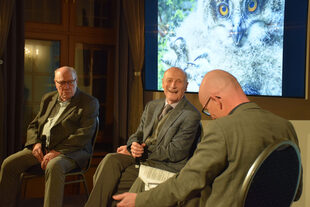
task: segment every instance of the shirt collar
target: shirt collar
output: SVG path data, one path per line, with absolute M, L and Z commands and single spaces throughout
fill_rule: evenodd
M 70 99 L 66 101 L 63 101 L 59 98 L 61 97 L 58 97 L 57 102 L 62 106 L 68 106 L 66 105 L 70 104 L 71 100 L 72 99 Z
M 180 101 L 177 102 L 172 104 L 169 104 L 174 108 L 177 106 Z M 168 104 L 166 99 L 165 101 L 165 105 L 163 106 L 166 106 Z

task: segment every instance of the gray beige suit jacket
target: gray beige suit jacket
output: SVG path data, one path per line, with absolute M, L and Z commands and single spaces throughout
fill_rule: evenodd
M 69 105 L 66 108 L 50 131 L 50 144 L 48 149 L 58 151 L 76 161 L 81 168 L 86 166 L 92 149 L 91 143 L 91 139 L 95 131 L 96 119 L 98 115 L 99 107 L 98 100 L 95 98 L 77 89 L 76 93 L 72 98 Z M 42 98 L 39 111 L 36 117 L 29 125 L 27 131 L 27 140 L 25 146 L 26 148 L 36 143 L 41 143 L 41 136 L 43 128 L 53 108 L 57 102 L 59 92 L 55 91 L 45 94 Z
M 166 120 L 157 137 L 155 150 L 148 154 L 147 162 L 150 166 L 173 172 L 178 172 L 186 163 L 190 155 L 190 151 L 197 135 L 200 124 L 201 116 L 198 111 L 184 96 L 175 108 L 171 111 L 169 116 Z M 131 142 L 144 142 L 152 133 L 153 127 L 160 114 L 165 103 L 165 99 L 160 99 L 149 102 L 146 106 L 141 118 L 139 126 L 136 132 L 131 135 L 127 143 L 127 146 L 130 151 Z
M 247 103 L 238 106 L 230 115 L 209 122 L 204 132 L 204 136 L 197 148 L 193 156 L 187 163 L 177 176 L 175 176 L 150 191 L 139 193 L 136 199 L 136 206 L 146 206 L 150 207 L 155 206 L 173 206 L 178 201 L 189 199 L 194 195 L 200 194 L 200 202 L 194 206 L 217 207 L 234 207 L 238 206 L 238 191 L 241 187 L 243 181 L 251 165 L 262 151 L 266 147 L 277 140 L 288 139 L 298 144 L 296 133 L 291 123 L 286 120 L 260 108 L 254 103 Z

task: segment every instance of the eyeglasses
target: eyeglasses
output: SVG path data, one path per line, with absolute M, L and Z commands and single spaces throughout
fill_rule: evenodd
M 202 113 L 208 116 L 210 116 L 210 114 L 206 108 L 211 98 L 211 95 L 202 109 Z
M 210 116 L 210 114 L 207 108 L 206 108 L 211 99 L 211 96 L 210 96 L 207 101 L 206 103 L 202 109 L 202 113 L 208 116 Z M 221 97 L 217 96 L 215 96 L 216 98 L 221 99 Z
M 76 79 L 72 80 L 66 81 L 59 81 L 55 80 L 55 82 L 59 84 L 59 85 L 63 87 L 64 86 L 68 84 L 70 86 L 71 86 L 75 83 Z

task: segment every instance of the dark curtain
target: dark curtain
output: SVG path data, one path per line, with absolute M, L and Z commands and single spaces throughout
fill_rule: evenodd
M 15 0 L 1 0 L 0 3 L 0 52 L 1 64 L 3 63 L 3 59 L 2 61 L 3 56 L 3 52 L 5 49 L 6 45 L 7 37 L 11 23 L 11 19 L 13 11 L 13 8 L 15 4 Z
M 124 20 L 124 16 L 122 12 L 121 13 L 122 7 L 121 0 L 117 0 L 117 35 L 118 33 L 116 49 L 115 67 L 114 96 L 114 137 L 113 146 L 115 150 L 118 146 L 126 144 L 128 136 L 128 93 L 129 83 L 128 79 L 130 71 L 129 60 L 128 55 L 129 57 L 129 46 L 127 29 Z
M 138 0 L 131 1 L 123 0 L 118 0 L 118 9 L 117 30 L 118 38 L 116 50 L 116 57 L 115 80 L 114 90 L 115 94 L 114 103 L 114 141 L 113 145 L 115 150 L 118 146 L 126 144 L 128 137 L 137 129 L 143 110 L 143 93 L 141 77 L 141 72 L 144 60 L 144 1 Z
M 23 1 L 7 0 L 0 0 L 0 25 L 1 29 L 0 34 L 0 57 L 2 64 L 0 64 L 0 143 L 0 164 L 9 155 L 21 149 L 23 140 L 22 137 L 23 104 L 24 76 L 24 28 Z
M 141 72 L 143 67 L 144 61 L 144 0 L 122 0 L 122 9 L 126 25 L 129 42 L 130 54 L 130 60 L 132 60 L 133 69 L 133 73 L 128 77 L 130 81 L 129 84 L 129 108 L 130 106 L 129 115 L 128 131 L 130 135 L 135 132 L 140 120 L 143 110 L 143 92 L 141 76 Z

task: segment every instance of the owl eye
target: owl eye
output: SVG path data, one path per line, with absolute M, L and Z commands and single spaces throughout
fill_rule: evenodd
M 224 17 L 228 15 L 229 11 L 229 9 L 227 5 L 225 4 L 220 4 L 219 7 L 219 12 L 223 17 L 224 15 Z
M 257 0 L 250 0 L 248 4 L 248 10 L 249 12 L 253 12 L 256 11 L 258 4 Z

